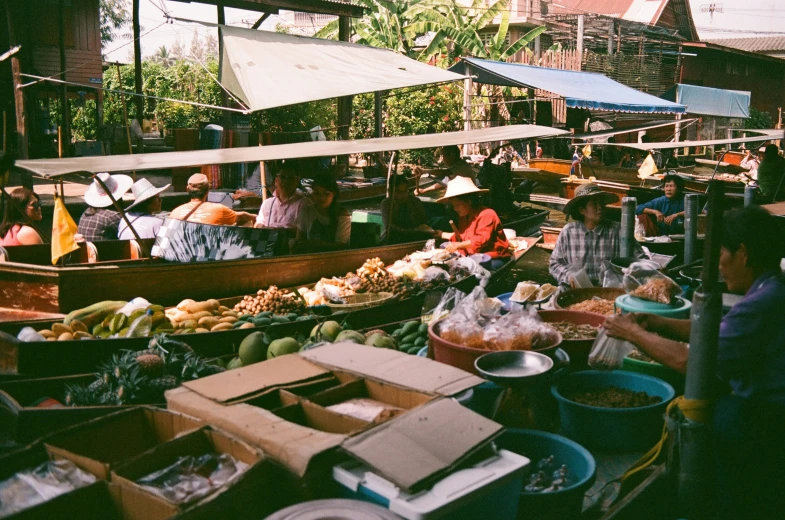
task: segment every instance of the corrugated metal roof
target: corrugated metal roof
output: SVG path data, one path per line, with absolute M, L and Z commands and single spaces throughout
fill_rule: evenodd
M 724 39 L 717 39 L 707 40 L 709 43 L 751 52 L 764 53 L 781 51 L 785 52 L 785 36 L 766 36 L 764 37 L 730 38 Z
M 558 0 L 558 6 L 555 1 L 549 7 L 552 14 L 586 14 L 591 13 L 604 15 L 652 25 L 656 23 L 665 5 L 670 0 Z

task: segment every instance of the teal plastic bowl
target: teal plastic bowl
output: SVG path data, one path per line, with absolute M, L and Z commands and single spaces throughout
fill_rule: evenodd
M 569 374 L 551 388 L 551 392 L 558 402 L 560 419 L 563 432 L 566 436 L 591 449 L 616 452 L 643 451 L 650 449 L 661 438 L 665 410 L 668 404 L 675 396 L 673 386 L 657 378 L 641 374 L 624 371 L 603 372 L 597 371 L 584 371 Z M 562 392 L 568 392 L 572 389 L 589 389 L 606 388 L 611 386 L 644 392 L 661 398 L 662 402 L 638 408 L 608 408 L 585 405 L 567 399 Z
M 525 456 L 530 459 L 531 474 L 536 470 L 536 466 L 539 461 L 552 455 L 557 466 L 564 464 L 568 467 L 571 484 L 562 490 L 550 493 L 529 493 L 522 490 L 518 510 L 518 518 L 545 519 L 559 519 L 578 518 L 582 511 L 583 499 L 586 492 L 594 483 L 596 476 L 596 463 L 594 457 L 582 446 L 562 436 L 541 431 L 521 429 L 507 429 L 496 442 L 497 447 Z M 524 481 L 524 487 L 528 482 L 528 476 Z
M 685 384 L 685 376 L 674 370 L 659 363 L 653 362 L 649 362 L 626 357 L 623 362 L 621 369 L 625 371 L 634 372 L 658 378 L 668 383 L 674 388 L 676 395 L 683 395 Z

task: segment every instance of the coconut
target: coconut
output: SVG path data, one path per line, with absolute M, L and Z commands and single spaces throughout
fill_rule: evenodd
M 393 350 L 397 349 L 396 342 L 391 338 L 381 334 L 377 333 L 368 337 L 365 341 L 365 345 L 372 346 L 378 348 L 392 349 Z
M 338 335 L 342 332 L 342 328 L 339 323 L 332 321 L 326 321 L 320 325 L 316 325 L 311 332 L 311 337 L 329 342 L 333 342 Z
M 290 337 L 278 339 L 270 343 L 270 345 L 267 351 L 267 359 L 268 359 L 298 352 L 301 347 L 300 343 L 295 339 Z
M 351 342 L 359 344 L 364 344 L 366 338 L 362 333 L 352 330 L 345 330 L 340 332 L 336 338 L 335 337 L 335 342 L 339 342 L 344 341 Z

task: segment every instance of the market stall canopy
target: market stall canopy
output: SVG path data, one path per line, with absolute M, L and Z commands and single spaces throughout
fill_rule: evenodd
M 777 137 L 770 135 L 757 135 L 740 138 L 691 141 L 679 141 L 655 143 L 609 143 L 605 146 L 613 146 L 629 148 L 646 151 L 657 149 L 669 149 L 689 147 L 728 145 L 768 141 L 772 140 Z
M 661 99 L 677 102 L 686 106 L 689 114 L 703 115 L 732 118 L 749 118 L 751 93 L 744 91 L 729 90 L 682 84 L 676 84 L 662 95 Z
M 462 80 L 463 76 L 409 58 L 389 50 L 345 42 L 224 26 L 219 26 L 220 33 L 223 43 L 219 75 L 220 83 L 242 101 L 251 111 L 255 111 L 300 103 L 392 89 Z
M 592 132 L 583 133 L 565 136 L 562 138 L 583 139 L 593 139 L 604 138 L 628 133 L 641 131 L 679 124 L 683 125 L 695 121 L 695 119 L 683 119 L 679 120 L 653 121 L 649 123 L 636 126 L 603 130 Z
M 463 131 L 395 137 L 340 141 L 317 141 L 267 146 L 130 155 L 98 156 L 58 159 L 21 160 L 16 162 L 16 166 L 46 178 L 81 172 L 108 172 L 141 171 L 206 165 L 257 162 L 314 157 L 320 157 L 417 149 L 488 142 L 521 140 L 552 137 L 567 133 L 563 130 L 535 125 L 512 125 Z
M 682 114 L 687 111 L 683 105 L 667 101 L 652 95 L 638 91 L 615 81 L 601 74 L 548 68 L 462 57 L 462 61 L 448 70 L 464 73 L 468 65 L 468 73 L 476 77 L 476 81 L 486 84 L 542 89 L 555 94 L 565 99 L 567 107 L 618 112 Z

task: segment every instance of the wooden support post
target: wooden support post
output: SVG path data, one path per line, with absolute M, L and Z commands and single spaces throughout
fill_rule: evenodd
M 122 80 L 119 63 L 115 63 L 119 86 L 118 88 L 121 92 L 121 102 L 123 110 L 124 123 L 126 131 L 128 150 L 128 154 L 131 155 L 133 154 L 131 133 L 129 121 L 128 116 L 126 99 L 123 90 Z M 133 171 L 133 178 L 136 182 L 136 173 L 137 172 Z
M 136 118 L 142 128 L 144 115 L 143 78 L 142 71 L 142 55 L 140 37 L 140 17 L 139 13 L 140 7 L 140 0 L 133 0 L 133 16 L 132 23 L 133 27 L 134 49 L 135 94 Z M 143 152 L 141 141 L 140 144 L 139 153 Z
M 70 110 L 67 93 L 67 84 L 62 84 L 60 99 L 61 107 L 61 132 L 58 138 L 63 141 L 60 144 L 60 157 L 70 156 L 69 150 L 71 137 L 70 122 Z M 58 8 L 59 30 L 60 79 L 66 82 L 66 73 L 67 65 L 65 43 L 65 0 L 60 0 Z
M 375 137 L 383 137 L 383 93 L 379 91 L 374 93 L 374 111 L 375 133 Z
M 577 26 L 576 49 L 580 60 L 582 61 L 584 46 L 584 15 L 580 14 L 582 15 L 578 15 Z
M 348 140 L 350 136 L 350 126 L 352 118 L 352 96 L 345 96 L 338 98 L 338 127 L 337 134 L 339 140 Z M 351 18 L 342 15 L 339 19 L 339 40 L 347 42 L 351 40 Z M 338 165 L 342 165 L 344 168 L 348 168 L 348 156 L 338 157 Z M 340 171 L 339 175 L 345 173 Z
M 607 52 L 609 56 L 613 55 L 613 47 L 614 39 L 615 25 L 613 20 L 609 20 L 608 25 L 608 35 L 607 48 Z
M 620 47 L 621 45 L 622 33 L 622 29 L 621 24 L 619 24 L 617 30 L 616 52 L 616 53 L 620 53 L 621 51 Z
M 18 87 L 22 84 L 21 77 L 21 66 L 20 59 L 21 53 L 17 53 L 11 56 L 10 60 L 12 76 L 12 86 L 14 95 L 15 113 L 16 141 L 15 145 L 18 159 L 28 159 L 28 144 L 23 90 Z M 4 2 L 9 45 L 12 46 L 18 44 L 15 35 L 15 25 L 12 20 L 11 3 L 7 1 Z M 25 187 L 32 188 L 32 176 L 28 174 L 22 176 Z
M 222 0 L 218 0 L 217 5 L 217 19 L 219 25 L 226 25 L 225 16 L 225 9 Z M 221 117 L 222 125 L 225 131 L 229 130 L 231 126 L 231 112 L 223 110 Z M 224 89 L 221 89 L 221 107 L 230 107 L 230 102 L 229 97 L 227 93 Z M 219 29 L 218 41 L 219 51 L 219 60 L 223 50 L 223 38 Z
M 473 89 L 473 80 L 470 74 L 470 67 L 468 63 L 465 63 L 464 73 L 466 77 L 464 81 L 464 94 L 463 98 L 464 112 L 463 116 L 464 120 L 464 130 L 467 131 L 472 129 L 472 98 L 471 94 Z M 470 155 L 470 144 L 464 144 L 463 149 L 463 155 Z
M 539 35 L 535 38 L 534 43 L 534 58 L 538 63 L 541 58 L 542 53 L 541 46 L 541 35 Z

